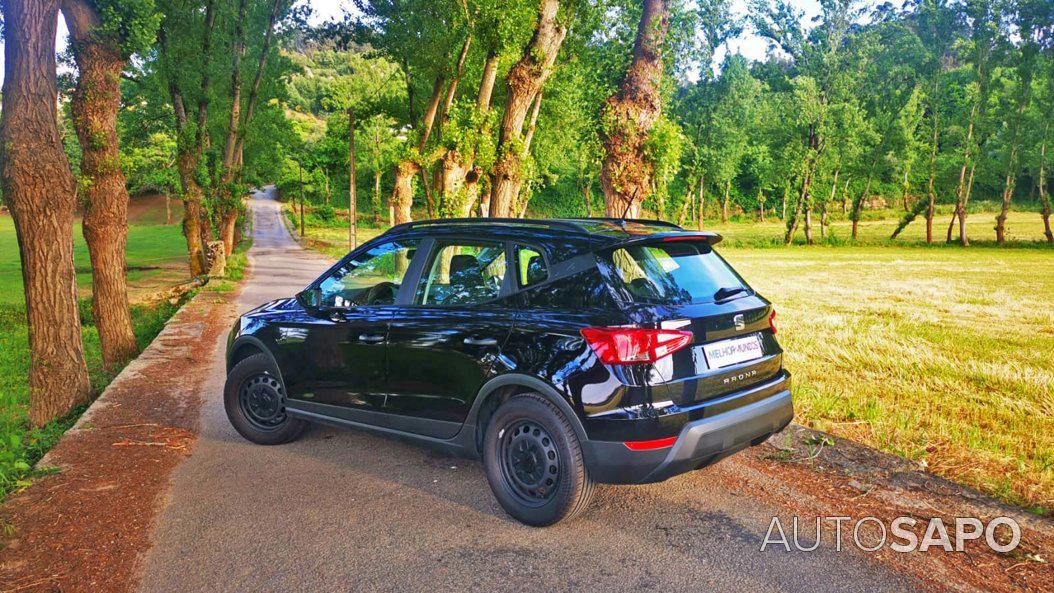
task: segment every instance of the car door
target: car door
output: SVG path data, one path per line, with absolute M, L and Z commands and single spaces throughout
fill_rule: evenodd
M 514 313 L 509 303 L 510 279 L 504 242 L 467 239 L 436 239 L 424 264 L 411 304 L 402 309 L 390 324 L 388 354 L 388 396 L 385 409 L 398 417 L 401 428 L 410 432 L 448 439 L 459 431 L 480 388 L 493 373 L 501 347 L 510 332 Z
M 312 312 L 312 321 L 298 348 L 301 352 L 302 367 L 297 374 L 301 378 L 297 385 L 290 388 L 290 398 L 302 400 L 308 410 L 352 420 L 376 423 L 384 405 L 386 366 L 386 346 L 389 323 L 397 308 L 396 303 L 403 281 L 417 248 L 417 240 L 396 240 L 378 244 L 343 262 L 314 285 L 318 288 L 319 307 Z

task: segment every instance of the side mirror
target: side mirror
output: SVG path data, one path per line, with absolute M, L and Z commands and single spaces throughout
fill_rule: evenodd
M 311 288 L 303 291 L 297 294 L 296 297 L 298 301 L 305 309 L 312 310 L 317 310 L 321 308 L 322 300 L 320 288 Z

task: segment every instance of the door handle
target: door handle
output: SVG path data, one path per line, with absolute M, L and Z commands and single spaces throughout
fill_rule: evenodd
M 463 344 L 474 346 L 496 346 L 499 342 L 493 338 L 488 338 L 468 337 L 463 340 Z
M 385 336 L 380 334 L 361 334 L 359 337 L 359 341 L 372 344 L 377 343 L 383 342 L 385 340 Z

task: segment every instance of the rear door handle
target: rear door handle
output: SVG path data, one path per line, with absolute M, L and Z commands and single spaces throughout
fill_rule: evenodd
M 380 334 L 361 334 L 359 337 L 359 341 L 367 343 L 379 343 L 385 341 L 385 336 Z
M 499 342 L 493 338 L 488 338 L 468 337 L 463 340 L 463 344 L 474 346 L 496 346 Z

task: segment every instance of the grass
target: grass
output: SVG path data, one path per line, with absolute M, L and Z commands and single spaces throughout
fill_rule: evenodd
M 0 216 L 0 499 L 11 491 L 25 485 L 32 474 L 32 466 L 78 418 L 84 409 L 75 410 L 66 417 L 38 429 L 31 429 L 27 422 L 29 356 L 27 330 L 19 253 L 12 220 L 7 216 Z M 185 245 L 179 225 L 134 224 L 129 227 L 128 248 L 128 279 L 133 303 L 137 296 L 151 293 L 186 278 Z M 78 226 L 74 231 L 74 246 L 85 353 L 93 390 L 99 394 L 117 373 L 103 369 L 97 330 L 90 322 L 90 270 L 87 249 Z M 152 306 L 133 305 L 131 310 L 134 330 L 140 347 L 146 347 L 180 305 L 163 302 Z
M 849 244 L 884 247 L 895 246 L 925 246 L 925 220 L 920 218 L 913 222 L 894 240 L 890 240 L 890 236 L 898 224 L 901 213 L 897 211 L 878 212 L 867 212 L 868 217 L 860 222 L 858 230 L 858 239 L 854 244 L 851 240 L 851 222 L 843 218 L 840 212 L 832 213 L 831 236 L 826 239 L 820 237 L 818 216 L 814 218 L 814 242 L 837 246 Z M 724 238 L 724 246 L 782 247 L 785 228 L 784 223 L 778 219 L 769 219 L 764 223 L 748 220 L 723 223 L 706 222 L 705 228 L 720 233 Z M 1042 218 L 1038 212 L 1012 211 L 1007 220 L 1007 239 L 1009 246 L 1031 246 L 1044 240 Z M 971 243 L 978 246 L 995 244 L 994 228 L 996 212 L 975 212 L 967 215 L 967 233 Z M 944 246 L 947 228 L 952 217 L 950 211 L 936 215 L 934 221 L 934 246 Z M 799 243 L 805 243 L 803 228 L 800 224 L 795 240 Z M 953 238 L 958 239 L 958 226 L 953 231 Z
M 812 247 L 782 245 L 783 222 L 734 222 L 706 226 L 725 235 L 720 251 L 753 286 L 776 304 L 787 366 L 793 374 L 798 422 L 925 464 L 929 471 L 1041 514 L 1054 514 L 1054 308 L 1054 251 L 1042 243 L 1042 220 L 1036 212 L 1012 212 L 1008 222 L 1010 244 L 1003 248 L 992 246 L 994 212 L 973 212 L 967 222 L 974 247 L 945 246 L 943 238 L 951 214 L 944 213 L 935 220 L 937 245 L 925 245 L 923 220 L 915 222 L 896 242 L 888 239 L 900 213 L 890 212 L 885 219 L 877 212 L 861 223 L 858 243 L 848 241 L 850 222 L 839 220 L 832 225 L 833 239 Z M 347 229 L 339 215 L 328 223 L 307 216 L 308 245 L 335 259 L 347 253 Z M 377 235 L 382 229 L 360 228 L 359 242 Z M 291 223 L 297 216 L 287 209 Z
M 930 471 L 1040 513 L 1054 512 L 1054 314 L 1049 303 L 1054 290 L 1054 254 L 1050 250 L 981 248 L 931 250 L 895 247 L 818 248 L 769 250 L 723 249 L 722 254 L 762 293 L 776 304 L 787 366 L 795 375 L 796 416 L 801 423 L 924 463 Z

